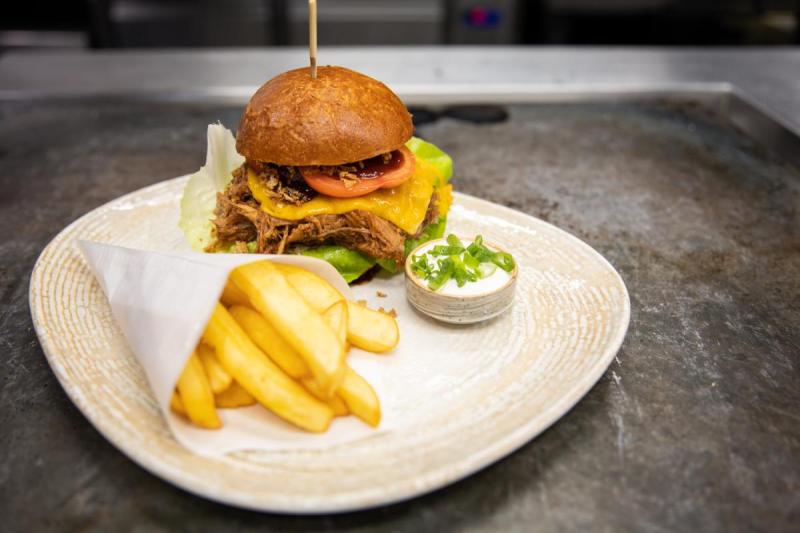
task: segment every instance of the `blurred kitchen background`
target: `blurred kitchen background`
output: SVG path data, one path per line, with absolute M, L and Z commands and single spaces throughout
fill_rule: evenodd
M 642 45 L 783 45 L 800 43 L 800 0 L 319 0 L 319 44 L 358 45 L 499 44 Z M 307 0 L 29 0 L 5 2 L 0 20 L 0 50 L 32 48 L 104 48 L 262 46 L 303 45 L 307 38 Z

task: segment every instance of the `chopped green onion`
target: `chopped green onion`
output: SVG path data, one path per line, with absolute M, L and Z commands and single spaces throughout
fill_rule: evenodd
M 430 278 L 428 286 L 434 292 L 440 289 L 445 283 L 451 279 L 451 274 L 447 271 L 442 271 Z
M 449 258 L 439 261 L 439 270 L 430 277 L 429 286 L 434 292 L 443 286 L 453 275 L 453 262 Z
M 427 255 L 423 255 L 419 256 L 414 256 L 412 259 L 412 271 L 417 275 L 423 278 L 423 279 L 429 276 L 432 272 L 433 267 L 428 262 Z
M 453 234 L 449 234 L 446 239 L 447 243 L 452 247 L 463 248 L 463 245 L 461 241 Z
M 490 250 L 481 244 L 472 243 L 467 249 L 468 252 L 482 262 L 487 262 L 491 260 L 495 253 Z
M 459 288 L 465 285 L 468 280 L 468 273 L 464 264 L 460 257 L 457 255 L 453 255 L 449 257 L 453 264 L 454 275 L 453 275 Z
M 486 278 L 492 275 L 497 269 L 497 265 L 493 263 L 481 263 L 478 268 L 478 271 L 481 279 Z
M 475 257 L 468 252 L 464 254 L 463 261 L 465 266 L 473 270 L 479 268 L 480 261 Z
M 492 262 L 507 272 L 510 272 L 514 269 L 515 263 L 512 256 L 510 254 L 503 252 L 497 252 L 492 259 Z
M 436 256 L 447 256 L 459 254 L 463 252 L 465 248 L 458 246 L 453 246 L 435 245 L 429 253 Z
M 476 236 L 472 243 L 465 247 L 457 236 L 451 234 L 446 237 L 447 245 L 435 245 L 425 253 L 411 257 L 411 269 L 413 273 L 422 279 L 428 281 L 428 287 L 435 292 L 453 278 L 459 288 L 469 282 L 473 282 L 492 276 L 498 267 L 509 273 L 514 269 L 515 263 L 512 256 L 505 252 L 495 252 L 485 246 L 481 235 Z

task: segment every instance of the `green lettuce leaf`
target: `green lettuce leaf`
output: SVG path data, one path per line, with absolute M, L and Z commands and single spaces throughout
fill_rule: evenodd
M 444 178 L 444 183 L 448 183 L 452 177 L 453 171 L 453 163 L 451 157 L 433 144 L 416 137 L 412 137 L 405 145 L 416 157 L 434 165 L 441 173 Z
M 384 270 L 392 274 L 396 273 L 400 270 L 395 259 L 377 259 L 376 261 L 379 266 Z
M 179 225 L 192 249 L 201 253 L 212 242 L 212 222 L 217 192 L 223 191 L 232 178 L 231 172 L 244 162 L 244 158 L 236 152 L 234 138 L 230 130 L 219 124 L 208 125 L 206 164 L 197 172 L 190 176 L 181 199 Z
M 417 247 L 426 242 L 443 237 L 446 228 L 447 218 L 446 216 L 440 216 L 436 222 L 427 226 L 418 237 L 414 239 L 407 239 L 405 243 L 405 248 L 404 255 L 407 256 Z
M 337 245 L 324 245 L 317 247 L 308 249 L 301 252 L 301 254 L 321 259 L 326 261 L 336 268 L 348 284 L 357 279 L 376 264 L 376 259 L 356 251 Z

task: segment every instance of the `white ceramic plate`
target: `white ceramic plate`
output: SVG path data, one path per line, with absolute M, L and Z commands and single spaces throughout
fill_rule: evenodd
M 354 443 L 320 450 L 234 453 L 217 460 L 192 455 L 171 438 L 140 368 L 112 318 L 106 299 L 80 256 L 74 241 L 80 238 L 144 249 L 176 249 L 184 246 L 176 228 L 179 200 L 186 178 L 177 178 L 131 193 L 90 212 L 63 230 L 43 251 L 32 273 L 30 303 L 35 328 L 52 369 L 70 398 L 98 430 L 126 455 L 149 471 L 189 491 L 225 503 L 258 510 L 306 514 L 355 510 L 395 502 L 434 490 L 469 475 L 521 447 L 568 411 L 599 379 L 619 349 L 629 322 L 629 297 L 619 274 L 597 253 L 575 237 L 540 220 L 470 196 L 456 194 L 447 230 L 466 236 L 478 234 L 511 250 L 521 269 L 513 309 L 494 320 L 471 326 L 441 326 L 441 342 L 391 364 L 397 375 L 382 403 L 392 428 Z M 359 286 L 355 292 L 373 302 L 397 308 L 402 337 L 413 343 L 414 328 L 427 319 L 411 309 L 404 299 L 402 275 Z M 389 294 L 384 300 L 375 299 L 378 290 Z

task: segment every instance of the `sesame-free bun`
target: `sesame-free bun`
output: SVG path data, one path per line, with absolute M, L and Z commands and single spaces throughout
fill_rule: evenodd
M 413 128 L 411 116 L 405 106 L 391 90 L 379 81 L 343 67 L 318 67 L 316 79 L 312 78 L 308 67 L 285 72 L 273 78 L 260 87 L 248 103 L 240 120 L 236 145 L 237 151 L 248 159 L 288 166 L 337 165 L 359 161 L 398 149 L 412 136 Z

